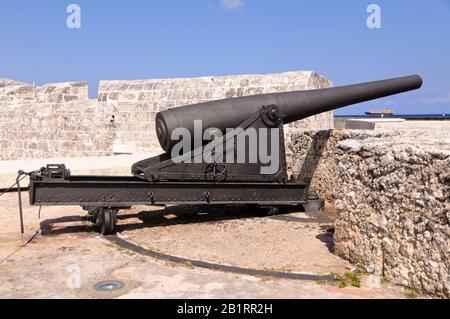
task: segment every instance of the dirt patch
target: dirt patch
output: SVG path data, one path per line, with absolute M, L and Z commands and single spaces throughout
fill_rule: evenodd
M 187 206 L 181 205 L 151 210 L 147 207 L 136 207 L 119 220 L 119 230 L 132 241 L 161 252 L 187 258 L 250 268 L 269 270 L 302 272 L 316 274 L 328 274 L 332 272 L 343 272 L 349 269 L 351 265 L 333 254 L 332 232 L 321 226 L 329 224 L 327 217 L 295 212 L 286 215 L 262 216 L 261 210 L 257 210 L 246 207 L 239 208 L 235 207 Z

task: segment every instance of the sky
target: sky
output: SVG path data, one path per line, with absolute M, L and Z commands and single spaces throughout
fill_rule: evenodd
M 88 80 L 91 97 L 96 98 L 99 80 L 117 80 L 279 72 L 299 70 L 314 70 L 328 78 L 336 85 L 342 85 L 420 73 L 425 82 L 421 90 L 340 109 L 335 114 L 360 114 L 369 109 L 378 108 L 393 108 L 397 113 L 406 114 L 450 113 L 450 0 L 413 1 L 409 0 L 339 0 L 284 0 L 199 0 L 189 1 L 163 0 L 159 1 L 129 0 L 104 1 L 100 0 L 42 0 L 38 1 L 14 0 L 0 0 L 0 76 L 39 85 L 50 82 Z M 78 4 L 81 13 L 80 28 L 68 28 L 67 21 L 72 12 L 66 13 L 69 4 Z M 366 21 L 373 12 L 366 12 L 369 4 L 376 4 L 380 7 L 381 28 L 369 28 Z

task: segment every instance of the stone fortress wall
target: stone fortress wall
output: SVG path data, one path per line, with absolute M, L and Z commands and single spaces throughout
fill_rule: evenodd
M 327 203 L 338 214 L 335 222 L 334 247 L 335 253 L 357 265 L 362 266 L 373 275 L 410 288 L 423 293 L 449 298 L 450 292 L 450 130 L 408 130 L 336 130 L 308 131 L 292 134 L 287 144 L 293 154 L 294 168 L 319 196 L 326 199 Z
M 156 113 L 173 107 L 226 98 L 257 94 L 331 87 L 331 82 L 315 72 L 305 71 L 297 71 L 275 74 L 188 78 L 123 81 L 100 81 L 98 100 L 88 99 L 88 87 L 86 82 L 55 83 L 38 86 L 6 79 L 0 79 L 0 160 L 8 160 L 36 158 L 83 157 L 142 152 L 157 153 L 161 152 L 154 128 L 154 120 Z M 293 130 L 304 129 L 333 129 L 333 116 L 331 111 L 289 125 L 286 134 Z
M 79 82 L 47 84 L 39 87 L 34 85 L 3 79 L 0 83 L 0 160 L 10 160 L 30 158 L 43 158 L 76 157 L 112 154 L 112 145 L 115 133 L 111 120 L 111 114 L 102 108 L 97 101 L 88 99 L 88 87 L 86 82 Z

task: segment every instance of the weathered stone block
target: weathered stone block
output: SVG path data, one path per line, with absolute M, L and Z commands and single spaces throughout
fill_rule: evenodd
M 304 180 L 311 183 L 311 188 L 337 210 L 338 216 L 335 225 L 335 253 L 357 264 L 361 263 L 371 272 L 384 275 L 388 280 L 427 293 L 446 297 L 450 297 L 450 131 L 417 130 L 393 131 L 365 131 L 337 130 L 335 131 L 309 131 L 292 135 L 289 143 L 293 156 L 293 170 L 301 175 Z

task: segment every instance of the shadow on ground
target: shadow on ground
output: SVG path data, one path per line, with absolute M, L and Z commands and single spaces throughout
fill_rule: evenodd
M 118 232 L 129 231 L 153 227 L 161 227 L 186 224 L 223 222 L 228 220 L 264 217 L 288 222 L 311 223 L 334 223 L 324 212 L 303 212 L 301 217 L 290 215 L 292 213 L 300 211 L 298 207 L 291 208 L 287 207 L 280 210 L 279 214 L 273 215 L 268 215 L 267 210 L 256 206 L 237 206 L 203 205 L 175 205 L 173 206 L 160 207 L 160 209 L 145 211 L 141 211 L 137 213 L 121 213 L 117 216 L 118 222 L 116 229 Z M 42 235 L 48 236 L 65 234 L 97 231 L 95 225 L 91 224 L 89 216 L 65 216 L 63 217 L 45 220 L 40 223 Z M 120 221 L 132 220 L 139 218 L 140 222 L 121 223 Z M 317 238 L 327 243 L 328 238 L 323 234 L 324 238 Z M 69 223 L 80 223 L 77 225 L 62 225 Z

